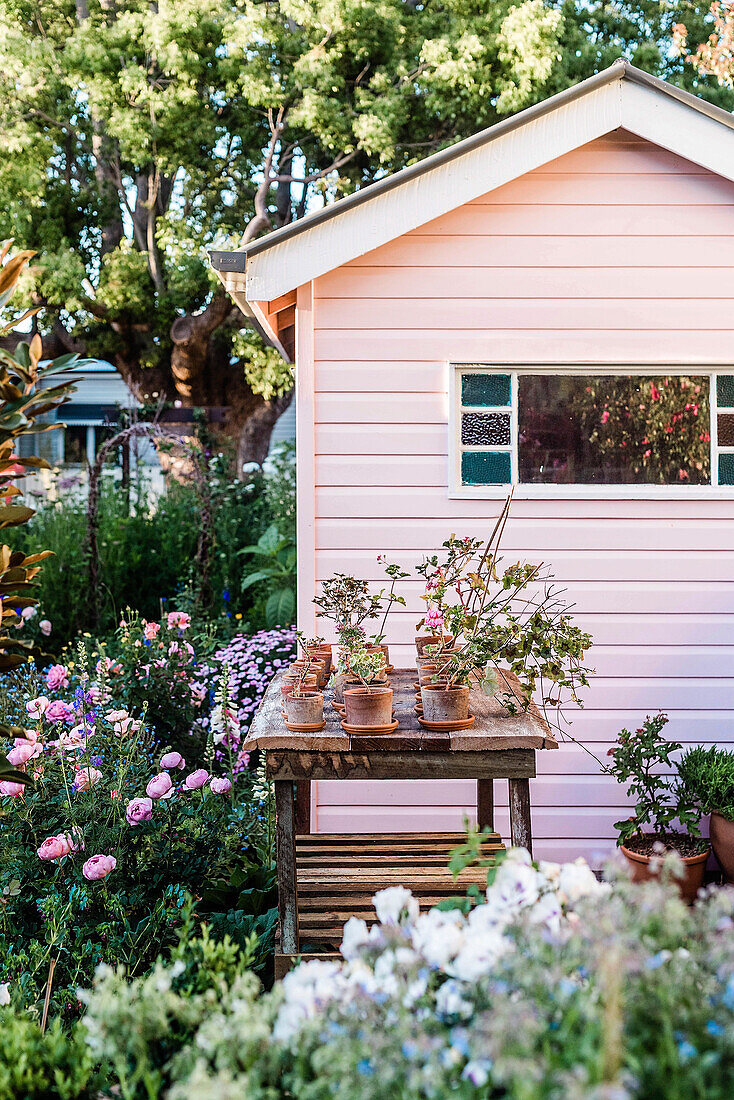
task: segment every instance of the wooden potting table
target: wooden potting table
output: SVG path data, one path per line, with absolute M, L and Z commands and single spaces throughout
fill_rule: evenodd
M 373 920 L 372 894 L 386 886 L 400 884 L 412 890 L 424 909 L 442 898 L 464 892 L 469 883 L 487 881 L 480 869 L 466 869 L 455 881 L 447 870 L 450 851 L 464 841 L 464 833 L 408 833 L 334 834 L 310 833 L 310 784 L 312 780 L 473 779 L 477 784 L 477 824 L 494 829 L 494 779 L 508 779 L 511 842 L 532 849 L 529 779 L 536 775 L 535 750 L 559 747 L 537 707 L 511 716 L 501 698 L 516 691 L 517 679 L 510 673 L 501 674 L 498 694 L 489 698 L 472 689 L 469 709 L 477 716 L 472 728 L 455 732 L 430 732 L 419 725 L 415 711 L 415 671 L 404 669 L 390 672 L 398 730 L 388 735 L 349 735 L 341 729 L 340 717 L 331 707 L 331 691 L 325 691 L 325 728 L 319 733 L 294 733 L 285 726 L 282 714 L 282 674 L 273 680 L 254 718 L 244 748 L 264 750 L 268 778 L 275 782 L 276 848 L 279 907 L 279 938 L 276 954 L 276 978 L 284 974 L 297 956 L 310 955 L 314 948 L 338 948 L 344 922 L 353 915 Z M 492 831 L 483 844 L 488 854 L 504 847 L 498 833 Z

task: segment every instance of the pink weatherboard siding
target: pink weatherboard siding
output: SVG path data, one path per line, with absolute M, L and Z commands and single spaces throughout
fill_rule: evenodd
M 380 582 L 379 552 L 407 566 L 435 549 L 450 532 L 486 536 L 500 503 L 496 500 L 453 500 L 448 498 L 448 362 L 727 364 L 734 346 L 734 262 L 728 237 L 734 238 L 734 184 L 623 131 L 588 144 L 299 288 L 297 307 L 299 463 L 315 452 L 314 486 L 300 490 L 301 587 L 299 612 L 303 627 L 312 628 L 314 584 L 338 569 Z M 552 488 L 545 499 L 516 500 L 504 543 L 507 557 L 548 562 L 575 602 L 579 623 L 596 637 L 590 660 L 597 672 L 585 710 L 575 715 L 571 733 L 603 757 L 619 729 L 663 708 L 670 716 L 669 735 L 685 743 L 734 743 L 734 499 L 688 500 L 554 499 Z M 535 852 L 548 857 L 585 855 L 597 864 L 613 843 L 612 823 L 627 811 L 625 796 L 578 745 L 568 742 L 556 753 L 538 754 L 539 775 L 532 785 Z M 473 783 L 319 783 L 316 788 L 315 825 L 320 830 L 460 828 L 463 811 L 473 809 Z M 400 664 L 413 662 L 412 638 L 420 604 L 418 580 L 402 585 L 410 609 L 392 617 L 391 652 Z M 497 827 L 507 837 L 506 783 L 496 783 Z

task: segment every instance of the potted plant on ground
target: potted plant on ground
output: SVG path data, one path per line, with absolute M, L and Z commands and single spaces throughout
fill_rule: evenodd
M 397 727 L 397 723 L 393 718 L 393 689 L 384 683 L 385 667 L 385 658 L 383 652 L 371 652 L 362 646 L 351 649 L 345 656 L 346 670 L 358 680 L 358 686 L 344 688 L 344 703 L 346 710 L 345 727 L 351 732 L 355 730 L 365 730 L 371 732 L 388 732 Z
M 686 751 L 679 765 L 679 775 L 692 797 L 704 813 L 710 814 L 709 833 L 712 849 L 727 882 L 734 883 L 734 753 L 714 746 L 707 749 L 700 746 Z
M 644 881 L 656 873 L 657 852 L 664 849 L 675 851 L 681 856 L 685 871 L 680 887 L 682 896 L 688 901 L 693 901 L 702 884 L 709 847 L 708 841 L 701 837 L 699 824 L 701 815 L 687 786 L 680 777 L 672 756 L 681 751 L 682 745 L 665 739 L 662 732 L 668 720 L 666 715 L 660 714 L 653 717 L 647 716 L 642 726 L 632 732 L 623 728 L 615 746 L 608 752 L 613 761 L 606 771 L 625 786 L 627 795 L 635 798 L 635 810 L 629 817 L 615 823 L 619 835 L 617 843 L 632 868 L 634 881 Z

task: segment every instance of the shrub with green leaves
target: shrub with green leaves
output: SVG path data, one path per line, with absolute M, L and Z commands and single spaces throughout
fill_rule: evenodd
M 57 1021 L 52 1022 L 44 1033 L 40 1028 L 38 1020 L 29 1013 L 0 1008 L 0 1100 L 90 1100 L 99 1095 L 100 1082 L 94 1071 L 94 1059 L 86 1039 L 86 1034 L 78 1025 L 66 1032 Z
M 716 813 L 730 820 L 734 820 L 734 753 L 714 746 L 707 748 L 699 746 L 685 751 L 679 765 L 679 776 L 690 795 L 705 813 Z

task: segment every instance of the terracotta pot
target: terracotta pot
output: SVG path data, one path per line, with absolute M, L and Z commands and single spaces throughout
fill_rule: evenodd
M 434 682 L 434 677 L 441 679 L 445 679 L 441 674 L 442 669 L 438 664 L 432 663 L 422 663 L 418 668 L 418 678 L 421 686 Z
M 335 675 L 333 685 L 333 701 L 336 703 L 343 703 L 344 695 L 344 690 L 347 684 L 346 675 L 342 672 L 337 672 Z
M 381 644 L 379 647 L 383 654 L 384 654 L 386 667 L 390 666 L 389 648 L 389 644 Z
M 734 822 L 717 813 L 711 813 L 709 827 L 710 839 L 714 855 L 723 873 L 725 881 L 729 883 L 734 883 Z
M 308 656 L 323 660 L 325 662 L 327 678 L 331 670 L 332 660 L 332 648 L 330 644 L 310 647 L 307 648 Z
M 367 727 L 391 725 L 392 720 L 393 688 L 375 688 L 368 690 L 363 687 L 358 688 L 350 688 L 344 691 L 344 700 L 346 707 L 346 720 L 349 725 Z
M 694 901 L 699 890 L 703 884 L 705 868 L 709 853 L 709 848 L 704 852 L 690 857 L 681 857 L 685 870 L 684 878 L 679 882 L 679 887 L 682 898 L 691 905 Z M 632 879 L 636 882 L 650 881 L 658 876 L 650 870 L 650 862 L 654 857 L 637 853 L 621 845 L 620 849 L 632 868 Z
M 466 720 L 469 714 L 469 687 L 465 685 L 458 685 L 447 690 L 440 685 L 422 684 L 421 693 L 424 715 L 426 721 L 439 722 L 458 722 Z
M 433 635 L 429 635 L 415 636 L 415 643 L 417 652 L 419 656 L 422 656 L 424 648 L 427 644 L 438 644 L 442 639 L 437 635 Z M 455 640 L 453 635 L 444 635 L 443 640 L 446 645 L 450 645 Z
M 299 695 L 292 694 L 285 697 L 285 704 L 288 722 L 297 725 L 316 725 L 323 722 L 323 695 L 320 691 L 309 690 Z

